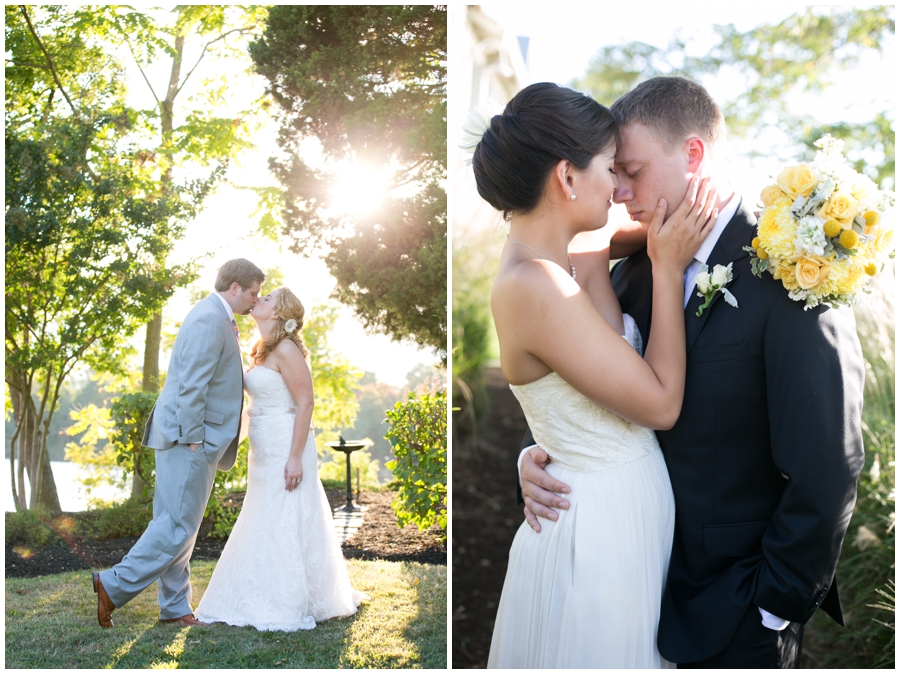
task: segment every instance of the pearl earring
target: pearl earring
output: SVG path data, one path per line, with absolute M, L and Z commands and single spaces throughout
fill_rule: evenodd
M 576 200 L 576 196 L 575 194 L 571 194 L 571 197 L 570 197 L 572 201 Z

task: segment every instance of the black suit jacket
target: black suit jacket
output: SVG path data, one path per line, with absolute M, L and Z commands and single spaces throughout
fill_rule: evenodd
M 694 293 L 685 311 L 688 356 L 685 394 L 681 415 L 672 430 L 656 432 L 668 466 L 676 504 L 676 524 L 672 554 L 662 605 L 658 637 L 659 652 L 670 662 L 691 662 L 709 658 L 727 647 L 744 613 L 755 605 L 791 622 L 806 623 L 819 605 L 843 625 L 834 571 L 856 498 L 856 484 L 864 459 L 860 422 L 864 368 L 852 311 L 820 307 L 804 311 L 802 302 L 791 301 L 781 283 L 766 273 L 762 278 L 752 275 L 749 256 L 743 249 L 755 234 L 755 217 L 742 206 L 728 224 L 708 259 L 708 268 L 733 262 L 733 281 L 728 286 L 740 307 L 727 305 L 720 292 L 701 318 L 694 315 L 703 300 Z M 633 316 L 646 343 L 650 331 L 652 287 L 651 265 L 645 250 L 615 265 L 611 278 L 623 311 Z

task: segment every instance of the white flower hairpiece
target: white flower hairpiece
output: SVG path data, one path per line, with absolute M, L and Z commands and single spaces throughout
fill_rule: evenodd
M 466 165 L 472 165 L 472 157 L 477 146 L 480 142 L 483 135 L 490 126 L 490 122 L 480 111 L 473 109 L 468 109 L 467 119 L 462 128 L 463 134 L 462 140 L 458 143 L 458 147 L 466 151 L 469 155 L 465 161 Z
M 289 333 L 293 333 L 297 328 L 297 321 L 294 319 L 290 319 L 285 322 L 285 330 Z

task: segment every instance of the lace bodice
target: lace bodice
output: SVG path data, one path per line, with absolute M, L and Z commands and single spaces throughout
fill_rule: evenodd
M 538 380 L 522 385 L 509 385 L 521 405 L 536 442 L 548 452 L 554 462 L 581 472 L 595 472 L 626 464 L 659 449 L 654 431 L 636 425 L 605 409 L 576 390 L 555 373 L 551 372 Z M 626 339 L 638 353 L 642 353 L 642 340 L 633 319 L 625 314 Z
M 296 404 L 281 374 L 274 370 L 261 366 L 256 366 L 248 372 L 244 379 L 251 398 L 250 415 L 254 416 L 262 408 L 295 408 Z

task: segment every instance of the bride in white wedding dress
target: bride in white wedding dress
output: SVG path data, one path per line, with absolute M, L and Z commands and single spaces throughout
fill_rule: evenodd
M 495 624 L 488 666 L 502 668 L 657 668 L 670 666 L 657 652 L 656 633 L 674 529 L 674 500 L 663 456 L 651 429 L 672 426 L 681 410 L 686 362 L 682 275 L 716 219 L 714 193 L 696 178 L 681 205 L 670 210 L 664 202 L 643 205 L 655 214 L 647 235 L 647 249 L 653 264 L 653 317 L 645 354 L 633 319 L 622 314 L 609 278 L 609 247 L 576 258 L 578 269 L 567 252 L 574 235 L 605 226 L 616 181 L 618 129 L 609 111 L 588 96 L 545 82 L 526 87 L 510 101 L 502 115 L 493 116 L 474 152 L 473 167 L 479 194 L 509 219 L 510 228 L 492 291 L 491 304 L 500 347 L 502 369 L 521 405 L 535 439 L 551 458 L 547 473 L 571 486 L 570 507 L 536 533 L 524 522 L 515 536 Z M 647 170 L 648 156 L 624 164 L 623 171 Z
M 302 305 L 289 289 L 283 287 L 260 299 L 252 313 L 262 335 L 250 354 L 252 366 L 244 380 L 250 396 L 249 427 L 248 487 L 242 509 L 195 614 L 201 622 L 219 622 L 271 631 L 309 630 L 325 619 L 352 615 L 368 596 L 352 589 L 332 521 L 331 511 L 317 473 L 317 455 L 312 426 L 313 395 L 311 374 L 305 359 L 306 349 L 299 337 L 304 314 Z

